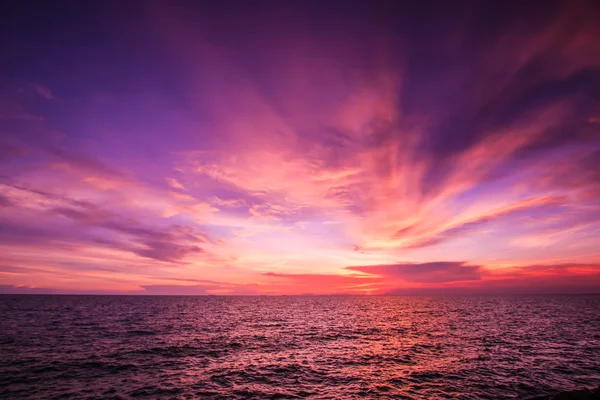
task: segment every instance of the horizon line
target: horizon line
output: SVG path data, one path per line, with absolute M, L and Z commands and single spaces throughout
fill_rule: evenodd
M 600 296 L 600 292 L 578 293 L 506 293 L 490 293 L 486 294 L 480 293 L 431 294 L 337 294 L 333 293 L 329 294 L 144 294 L 122 293 L 0 293 L 0 296 L 112 296 L 135 297 L 459 297 L 463 296 L 468 297 L 485 297 L 508 296 Z

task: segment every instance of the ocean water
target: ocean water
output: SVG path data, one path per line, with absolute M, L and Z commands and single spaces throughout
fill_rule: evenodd
M 333 399 L 356 398 L 459 399 L 524 399 L 556 392 L 600 385 L 600 296 L 434 297 L 356 297 L 352 296 L 242 297 L 31 296 L 0 296 L 0 399 L 23 398 L 198 398 L 207 399 L 252 398 L 263 399 L 298 398 Z

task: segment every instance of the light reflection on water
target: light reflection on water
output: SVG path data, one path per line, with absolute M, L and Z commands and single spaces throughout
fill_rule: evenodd
M 145 297 L 103 296 L 1 296 L 0 305 L 0 398 L 45 398 L 61 395 L 77 397 L 220 398 L 354 398 L 526 398 L 557 391 L 600 385 L 600 296 L 434 297 L 355 297 L 351 296 L 283 297 Z

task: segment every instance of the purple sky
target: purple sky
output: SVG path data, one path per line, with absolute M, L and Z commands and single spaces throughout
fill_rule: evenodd
M 600 9 L 594 1 L 536 2 L 436 2 L 306 2 L 56 1 L 43 3 L 15 2 L 3 6 L 0 40 L 4 62 L 0 64 L 0 293 L 260 294 L 345 293 L 600 293 Z

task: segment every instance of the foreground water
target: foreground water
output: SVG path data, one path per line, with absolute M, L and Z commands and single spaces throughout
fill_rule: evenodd
M 146 297 L 104 296 L 0 296 L 0 398 L 230 398 L 439 398 L 485 399 L 527 398 L 556 392 L 600 385 L 600 296 L 438 297 Z

